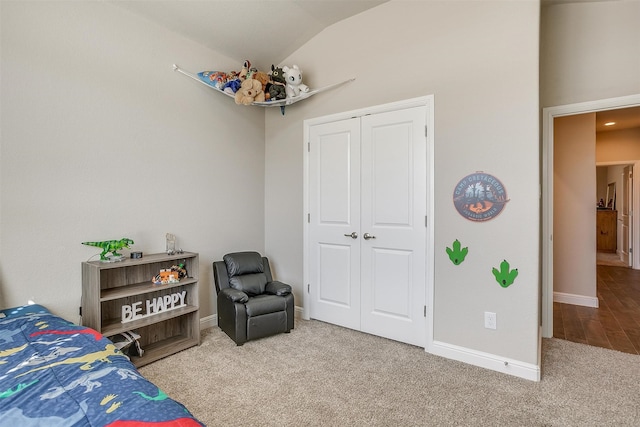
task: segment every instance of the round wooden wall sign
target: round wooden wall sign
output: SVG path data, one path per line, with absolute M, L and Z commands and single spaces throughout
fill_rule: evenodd
M 497 178 L 489 174 L 482 172 L 476 172 L 465 177 L 459 181 L 455 188 L 453 195 L 453 202 L 456 209 L 463 217 L 471 221 L 480 222 L 491 220 L 501 213 L 508 201 L 505 187 Z

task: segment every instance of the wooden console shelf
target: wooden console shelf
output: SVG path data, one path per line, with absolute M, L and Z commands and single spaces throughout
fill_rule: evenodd
M 198 289 L 199 258 L 197 253 L 186 252 L 174 255 L 160 254 L 145 255 L 142 259 L 126 259 L 120 262 L 109 263 L 94 261 L 82 263 L 82 314 L 83 324 L 94 329 L 108 337 L 127 331 L 135 330 L 141 337 L 139 341 L 144 353 L 142 357 L 133 357 L 132 361 L 138 367 L 142 366 L 200 343 Z M 145 312 L 145 302 L 154 299 L 185 291 L 184 306 L 149 314 Z M 159 271 L 184 262 L 189 277 L 183 278 L 177 283 L 162 285 L 153 284 L 152 279 Z M 122 322 L 122 305 L 140 304 L 144 316 L 127 322 Z
M 615 253 L 617 249 L 617 210 L 597 210 L 597 225 L 596 229 L 597 237 L 597 251 Z

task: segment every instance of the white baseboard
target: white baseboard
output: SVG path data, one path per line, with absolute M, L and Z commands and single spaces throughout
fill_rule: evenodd
M 429 349 L 424 349 L 433 354 L 473 365 L 529 380 L 539 382 L 541 373 L 539 366 L 524 362 L 474 350 L 438 341 L 434 341 Z
M 553 292 L 553 301 L 556 302 L 575 305 L 597 308 L 599 307 L 599 301 L 597 297 L 590 297 L 581 295 L 571 294 L 559 292 Z
M 202 330 L 217 326 L 217 314 L 207 316 L 200 319 L 200 330 Z

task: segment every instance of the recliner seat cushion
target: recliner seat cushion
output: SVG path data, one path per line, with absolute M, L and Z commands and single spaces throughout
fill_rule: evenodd
M 262 273 L 257 273 L 253 274 L 246 274 L 239 276 L 234 276 L 229 279 L 229 284 L 231 288 L 244 292 L 250 296 L 257 295 L 264 293 L 267 282 L 266 274 Z
M 264 337 L 278 333 L 287 331 L 287 317 L 286 312 L 281 311 L 254 317 L 249 317 L 247 320 L 247 339 L 251 340 Z
M 264 268 L 262 258 L 260 254 L 256 252 L 242 252 L 224 255 L 223 259 L 226 265 L 228 274 L 230 278 L 235 276 L 258 273 L 264 273 Z
M 245 303 L 246 311 L 248 317 L 254 317 L 276 312 L 283 311 L 286 309 L 286 302 L 285 298 L 273 295 L 261 295 L 250 299 Z

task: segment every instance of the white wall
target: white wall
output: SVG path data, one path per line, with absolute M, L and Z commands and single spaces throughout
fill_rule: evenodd
M 229 251 L 243 249 L 264 250 L 264 111 L 243 107 L 172 70 L 173 62 L 193 71 L 234 68 L 236 62 L 104 2 L 0 2 L 2 54 L 1 62 L 0 219 L 0 289 L 5 307 L 23 304 L 31 298 L 70 320 L 76 321 L 81 295 L 81 264 L 99 251 L 80 242 L 128 237 L 135 241 L 134 249 L 149 253 L 164 251 L 166 232 L 177 234 L 179 248 L 200 253 L 201 317 L 216 312 L 210 263 Z
M 598 132 L 596 138 L 597 138 L 596 151 L 596 162 L 617 162 L 635 159 L 640 159 L 640 128 L 631 128 L 616 131 Z
M 329 27 L 286 60 L 286 65 L 296 63 L 305 71 L 304 80 L 313 88 L 356 77 L 356 81 L 287 108 L 285 117 L 277 111 L 266 111 L 266 252 L 276 260 L 280 278 L 294 284 L 297 303 L 301 303 L 303 292 L 302 236 L 303 228 L 302 196 L 303 120 L 339 112 L 431 94 L 435 97 L 435 302 L 434 337 L 441 342 L 532 364 L 538 364 L 539 166 L 538 53 L 539 5 L 537 1 L 430 2 L 392 1 Z M 461 217 L 455 210 L 452 201 L 453 188 L 462 177 L 479 170 L 493 174 L 503 182 L 511 199 L 500 217 L 485 223 L 473 223 Z M 498 285 L 491 272 L 505 258 L 520 272 L 514 284 L 505 290 Z M 444 249 L 458 238 L 470 251 L 466 261 L 459 266 L 453 266 Z M 488 330 L 483 327 L 484 311 L 497 312 L 498 330 Z
M 554 221 L 554 257 L 554 292 L 559 293 L 596 299 L 596 234 L 595 230 L 596 218 L 596 160 L 595 113 L 558 117 L 554 122 Z
M 541 85 L 540 100 L 543 107 L 557 106 L 589 101 L 612 98 L 640 93 L 640 5 L 640 1 L 634 0 L 564 3 L 547 2 L 541 13 Z

